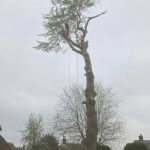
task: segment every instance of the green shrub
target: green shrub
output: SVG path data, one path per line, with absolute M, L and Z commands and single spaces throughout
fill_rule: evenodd
M 126 144 L 126 147 L 125 145 L 124 150 L 148 150 L 146 146 L 144 146 L 146 145 L 141 142 L 133 142 L 135 143 L 130 143 Z
M 56 137 L 51 134 L 46 134 L 46 136 L 45 134 L 37 144 L 33 146 L 31 150 L 58 150 L 58 142 L 56 138 Z
M 105 145 L 97 144 L 96 150 L 111 150 L 110 147 L 109 147 Z

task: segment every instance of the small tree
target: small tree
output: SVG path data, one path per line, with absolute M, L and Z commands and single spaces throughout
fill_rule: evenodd
M 56 110 L 56 114 L 54 118 L 54 125 L 53 125 L 56 132 L 61 135 L 65 134 L 70 140 L 71 141 L 81 141 L 85 138 L 86 134 L 86 109 L 82 102 L 85 102 L 84 88 L 81 86 L 74 85 L 69 88 L 70 89 L 64 88 L 63 93 L 60 97 L 59 103 L 57 108 Z M 109 144 L 113 142 L 116 142 L 122 138 L 124 129 L 124 122 L 123 120 L 119 114 L 119 101 L 115 94 L 113 92 L 111 88 L 105 88 L 99 83 L 100 84 L 96 84 L 95 89 L 97 93 L 96 97 L 95 98 L 96 101 L 97 121 L 98 132 L 97 137 L 97 142 L 100 144 Z
M 126 144 L 126 147 L 125 145 L 124 150 L 148 150 L 145 144 L 141 142 L 133 142 L 135 143 L 130 143 Z
M 43 132 L 43 123 L 41 115 L 37 115 L 37 117 L 35 114 L 31 114 L 29 117 L 29 118 L 28 122 L 27 122 L 24 130 L 20 132 L 22 133 L 22 139 L 21 139 L 26 145 L 27 143 L 27 149 L 33 149 L 35 145 L 39 142 L 42 136 Z
M 37 150 L 58 150 L 59 146 L 58 148 L 58 142 L 55 136 L 51 134 L 47 134 L 43 136 L 39 142 L 35 145 L 34 149 Z

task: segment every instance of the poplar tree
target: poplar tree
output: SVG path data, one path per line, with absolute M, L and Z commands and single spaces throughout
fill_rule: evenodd
M 43 134 L 43 121 L 41 116 L 39 115 L 36 116 L 35 114 L 31 114 L 29 117 L 28 122 L 27 122 L 24 130 L 22 132 L 21 130 L 22 136 L 22 137 L 21 141 L 25 143 L 27 147 L 27 150 L 32 149 L 33 149 L 35 145 L 39 142 Z

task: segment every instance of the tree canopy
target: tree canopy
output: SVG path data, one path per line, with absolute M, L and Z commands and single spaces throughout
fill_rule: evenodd
M 33 150 L 58 150 L 59 146 L 58 145 L 58 141 L 54 135 L 52 134 L 45 134 L 47 135 L 43 135 L 39 142 L 34 146 Z
M 59 51 L 65 51 L 66 49 L 66 45 L 64 45 L 64 43 L 68 45 L 72 50 L 80 54 L 82 54 L 84 50 L 88 45 L 87 41 L 85 41 L 85 38 L 87 34 L 88 30 L 87 30 L 89 22 L 93 19 L 105 13 L 106 12 L 103 12 L 97 15 L 90 17 L 88 15 L 89 9 L 99 2 L 99 0 L 56 0 L 54 6 L 50 9 L 49 13 L 44 16 L 44 20 L 43 25 L 46 31 L 46 33 L 40 35 L 46 37 L 46 42 L 44 42 L 38 41 L 39 44 L 36 48 L 47 52 L 52 51 L 58 52 Z
M 42 117 L 39 115 L 36 116 L 35 114 L 31 114 L 29 117 L 28 122 L 27 122 L 24 130 L 20 132 L 22 133 L 22 139 L 21 139 L 26 145 L 27 143 L 27 149 L 32 149 L 40 140 L 43 134 L 43 124 Z
M 86 101 L 85 100 L 84 89 L 82 86 L 72 85 L 69 89 L 65 88 L 64 88 L 63 92 L 60 96 L 57 109 L 56 114 L 54 118 L 54 128 L 57 132 L 57 133 L 61 135 L 65 134 L 71 141 L 79 141 L 83 139 L 81 138 L 85 138 L 86 128 L 86 110 L 85 105 L 81 104 Z M 106 144 L 114 142 L 116 142 L 122 138 L 124 132 L 125 123 L 123 119 L 119 114 L 119 100 L 111 88 L 105 88 L 100 83 L 96 84 L 95 89 L 97 94 L 95 98 L 96 102 L 97 118 L 98 123 L 97 125 L 98 129 L 97 142 L 101 144 Z

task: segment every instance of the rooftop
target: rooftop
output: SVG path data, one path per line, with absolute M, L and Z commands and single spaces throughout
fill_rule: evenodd
M 12 148 L 10 146 L 0 134 L 0 150 L 12 150 Z

